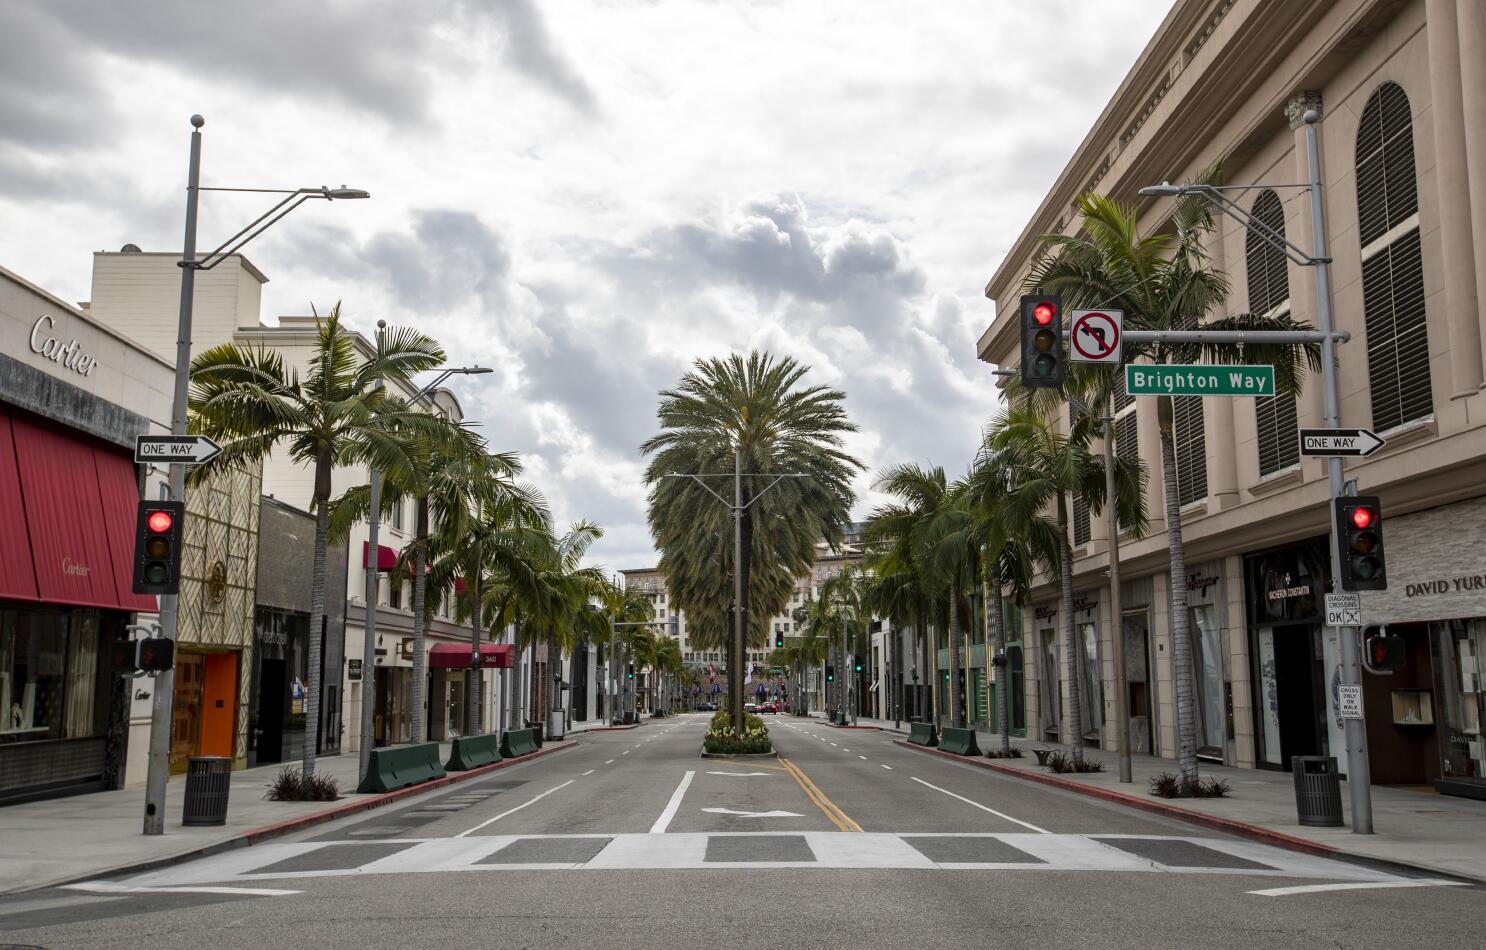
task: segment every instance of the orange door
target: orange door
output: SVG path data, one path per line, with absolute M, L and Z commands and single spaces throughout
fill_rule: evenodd
M 206 665 L 202 697 L 202 710 L 199 754 L 234 757 L 234 731 L 237 701 L 237 655 L 232 653 L 205 654 Z

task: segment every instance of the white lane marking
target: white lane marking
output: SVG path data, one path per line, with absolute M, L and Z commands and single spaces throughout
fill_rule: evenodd
M 881 764 L 881 767 L 888 770 L 892 770 L 891 766 L 885 764 Z
M 604 763 L 605 765 L 609 764 L 613 764 L 616 760 L 615 759 L 612 759 L 608 760 Z
M 1310 885 L 1304 885 L 1249 891 L 1249 894 L 1272 897 L 1321 892 L 1356 890 L 1382 888 L 1401 888 L 1443 886 L 1468 886 L 1465 882 L 1451 881 L 1435 879 L 1334 883 Z
M 741 772 L 719 771 L 709 771 L 705 774 L 713 775 L 734 776 L 770 776 L 778 773 L 762 772 Z
M 629 755 L 631 750 L 626 750 L 622 752 L 621 751 L 621 755 Z
M 833 747 L 835 747 L 839 748 L 839 744 L 832 742 L 829 744 Z
M 523 804 L 514 807 L 482 822 L 473 827 L 454 836 L 458 838 L 465 837 L 507 816 L 525 808 L 553 793 L 574 783 L 575 779 L 570 780 L 537 795 Z
M 285 896 L 303 893 L 299 890 L 263 888 L 248 888 L 217 886 L 173 886 L 155 887 L 122 885 L 106 881 L 94 881 L 62 886 L 66 889 L 108 894 L 185 893 L 196 893 L 253 896 Z
M 685 793 L 696 772 L 689 769 L 686 773 L 671 797 L 667 805 L 650 830 L 652 834 L 664 833 L 677 812 Z
M 585 777 L 592 774 L 595 770 L 591 769 L 581 774 Z
M 868 758 L 864 755 L 859 755 L 859 759 L 865 760 Z
M 775 810 L 763 812 L 754 812 L 735 810 L 723 807 L 708 807 L 700 810 L 707 813 L 733 815 L 743 817 L 803 817 L 802 814 L 779 810 Z
M 940 792 L 1018 825 L 1025 827 L 1035 832 L 1049 834 L 1047 830 L 985 806 L 945 789 L 934 785 L 916 777 L 911 777 L 913 781 Z

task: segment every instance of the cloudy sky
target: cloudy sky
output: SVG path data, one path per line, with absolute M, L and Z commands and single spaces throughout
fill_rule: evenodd
M 265 274 L 264 321 L 341 301 L 352 324 L 366 331 L 379 319 L 418 325 L 442 340 L 454 364 L 483 363 L 499 372 L 455 383 L 470 416 L 497 448 L 519 451 L 561 521 L 590 517 L 608 530 L 593 559 L 613 569 L 651 563 L 638 444 L 654 431 L 656 396 L 696 359 L 760 347 L 812 365 L 812 380 L 842 388 L 860 432 L 850 446 L 871 469 L 909 460 L 963 470 L 996 400 L 973 346 L 993 315 L 980 290 L 1160 21 L 1170 0 L 1007 0 L 706 2 L 702 0 L 336 0 L 235 3 L 9 0 L 0 9 L 0 263 L 70 300 L 88 298 L 92 252 L 133 242 L 150 251 L 179 248 L 190 113 L 206 116 L 203 183 L 246 186 L 350 185 L 371 190 L 373 201 L 305 205 L 248 249 Z M 202 242 L 209 247 L 257 214 L 258 204 L 212 194 L 202 204 Z M 863 475 L 858 515 L 874 502 Z

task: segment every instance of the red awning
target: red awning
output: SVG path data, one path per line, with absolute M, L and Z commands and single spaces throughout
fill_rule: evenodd
M 471 667 L 472 651 L 470 645 L 454 643 L 437 643 L 429 650 L 429 667 L 436 669 L 467 669 Z M 510 669 L 515 667 L 515 647 L 510 644 L 481 643 L 479 647 L 482 668 L 495 668 Z
M 34 601 L 39 599 L 29 539 L 21 527 L 26 524 L 26 519 L 9 415 L 0 412 L 0 525 L 5 525 L 7 529 L 0 532 L 0 597 Z
M 396 552 L 392 548 L 379 544 L 377 551 L 377 572 L 384 572 L 391 571 L 395 566 L 397 558 Z M 363 542 L 363 568 L 368 567 L 368 560 L 369 542 Z

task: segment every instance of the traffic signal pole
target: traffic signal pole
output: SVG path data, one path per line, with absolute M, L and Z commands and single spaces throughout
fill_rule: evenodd
M 180 296 L 172 413 L 172 435 L 187 435 L 188 391 L 193 309 L 200 166 L 202 116 L 193 115 L 189 163 Z M 174 681 L 174 664 L 157 674 L 153 693 L 143 828 L 144 835 L 162 835 L 169 770 L 170 736 Z M 160 636 L 173 642 L 177 639 L 178 613 L 178 594 L 160 595 Z M 184 501 L 185 465 L 172 462 L 169 466 L 169 500 Z

